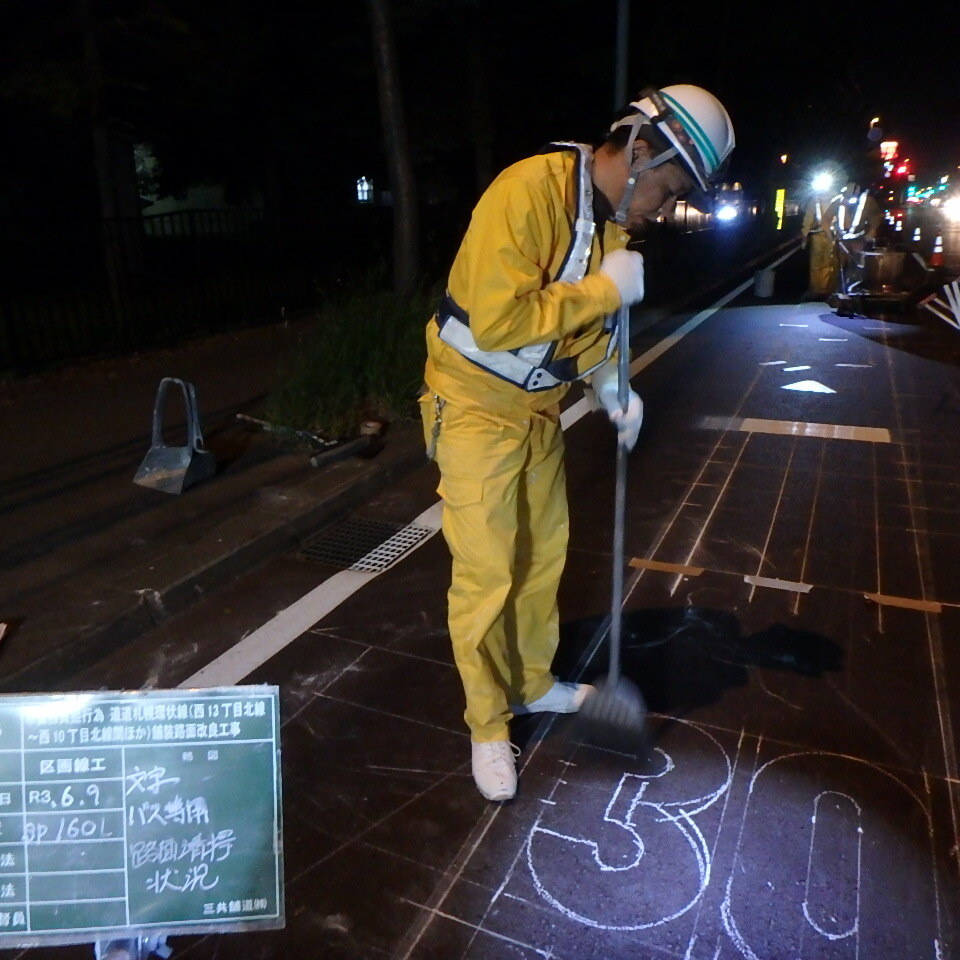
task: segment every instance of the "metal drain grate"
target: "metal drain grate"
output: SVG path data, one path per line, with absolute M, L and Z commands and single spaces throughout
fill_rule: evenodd
M 350 518 L 316 536 L 305 541 L 295 556 L 299 559 L 359 571 L 381 571 L 393 564 L 433 531 L 432 528 L 359 518 Z

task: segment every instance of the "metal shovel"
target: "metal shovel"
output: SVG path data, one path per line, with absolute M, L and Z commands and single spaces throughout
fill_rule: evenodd
M 195 393 L 193 385 L 180 379 L 167 377 L 161 380 L 157 391 L 153 413 L 151 445 L 134 478 L 134 483 L 166 493 L 179 494 L 186 489 L 214 475 L 216 468 L 216 460 L 214 454 L 204 449 Z M 186 411 L 187 446 L 169 446 L 164 444 L 162 435 L 163 411 L 167 388 L 171 384 L 179 385 L 183 392 Z

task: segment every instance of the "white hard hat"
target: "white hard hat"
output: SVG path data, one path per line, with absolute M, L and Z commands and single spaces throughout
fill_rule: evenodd
M 689 84 L 679 84 L 642 91 L 638 100 L 630 104 L 639 112 L 626 117 L 615 123 L 611 129 L 628 124 L 635 126 L 634 136 L 644 123 L 650 123 L 672 146 L 674 155 L 695 179 L 699 194 L 706 194 L 714 184 L 720 180 L 735 145 L 735 135 L 729 115 L 718 99 L 701 87 Z

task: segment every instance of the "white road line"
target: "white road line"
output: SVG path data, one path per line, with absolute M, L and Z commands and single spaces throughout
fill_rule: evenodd
M 230 685 L 235 684 L 289 644 L 294 638 L 304 633 L 342 602 L 375 577 L 377 573 L 346 570 L 339 572 L 311 591 L 179 685 L 184 688 Z
M 809 593 L 812 588 L 811 584 L 780 579 L 763 577 L 758 575 L 745 575 L 743 578 L 744 582 L 754 587 L 764 587 L 792 592 L 803 593 Z
M 180 684 L 180 688 L 227 686 L 237 683 L 304 633 L 383 571 L 360 571 L 347 570 L 338 572 Z M 670 335 L 632 362 L 630 368 L 631 377 L 657 359 L 689 333 L 753 284 L 752 279 L 740 284 L 709 307 L 699 312 Z M 408 554 L 431 539 L 440 529 L 442 501 L 438 501 L 413 521 L 414 525 L 428 527 L 432 531 L 411 548 Z M 566 430 L 592 410 L 586 399 L 581 399 L 561 413 L 561 426 Z M 791 249 L 770 266 L 776 267 L 795 251 Z
M 818 423 L 813 422 L 770 420 L 759 418 L 748 418 L 707 416 L 700 419 L 697 424 L 700 429 L 716 431 L 759 433 L 797 437 L 811 437 L 825 439 L 853 440 L 878 443 L 891 443 L 890 431 L 885 428 L 864 427 L 853 425 Z
M 232 685 L 238 682 L 316 624 L 321 619 L 377 576 L 381 571 L 364 571 L 344 570 L 335 574 L 180 684 L 183 688 Z M 441 503 L 437 502 L 421 514 L 413 523 L 418 526 L 430 528 L 431 532 L 412 547 L 410 553 L 429 540 L 440 528 Z

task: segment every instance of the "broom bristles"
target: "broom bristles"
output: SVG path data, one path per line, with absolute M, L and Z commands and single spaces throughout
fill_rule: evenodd
M 642 696 L 633 683 L 621 677 L 615 683 L 601 682 L 597 683 L 597 691 L 586 698 L 577 715 L 575 729 L 578 739 L 596 746 L 636 755 L 645 751 L 646 744 L 645 725 L 647 710 Z

